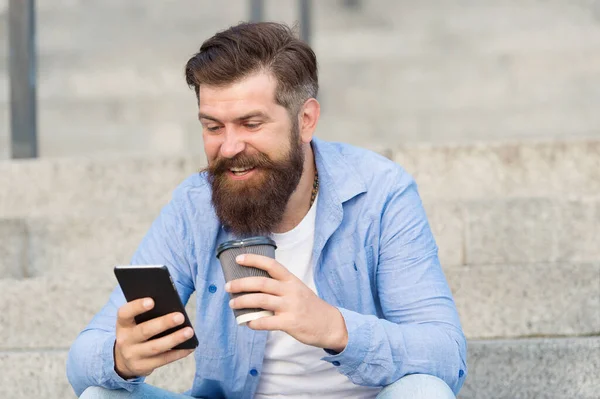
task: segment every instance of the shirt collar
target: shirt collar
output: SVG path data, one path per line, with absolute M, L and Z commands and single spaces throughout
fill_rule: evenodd
M 341 151 L 338 145 L 313 137 L 312 144 L 316 165 L 319 176 L 319 195 L 320 199 L 317 205 L 317 214 L 325 212 L 330 216 L 328 218 L 331 222 L 331 226 L 332 231 L 325 231 L 319 234 L 321 241 L 328 237 L 339 224 L 343 216 L 343 209 L 342 204 L 358 195 L 367 191 L 367 186 L 353 164 L 349 162 L 342 156 Z M 226 225 L 221 225 L 221 234 L 230 239 L 234 238 Z M 322 209 L 320 213 L 318 209 Z
M 336 200 L 341 204 L 349 200 L 362 193 L 367 191 L 365 182 L 354 166 L 343 158 L 338 147 L 333 143 L 326 142 L 317 138 L 313 138 L 312 145 L 315 157 L 315 161 L 319 175 L 319 180 L 320 190 L 323 189 L 330 191 L 331 197 Z

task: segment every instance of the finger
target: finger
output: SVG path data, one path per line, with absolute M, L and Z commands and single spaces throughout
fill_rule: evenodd
M 244 309 L 259 308 L 267 310 L 276 311 L 280 311 L 282 303 L 282 298 L 280 297 L 267 294 L 257 293 L 243 295 L 231 300 L 229 304 L 232 309 Z
M 117 314 L 117 323 L 119 326 L 126 327 L 130 326 L 135 325 L 135 316 L 143 313 L 153 308 L 154 306 L 154 301 L 150 298 L 141 298 L 136 300 L 129 302 L 120 307 Z
M 141 369 L 150 370 L 154 370 L 160 367 L 176 361 L 188 356 L 195 351 L 192 349 L 186 349 L 184 350 L 171 350 L 167 352 L 145 359 L 140 362 Z
M 193 335 L 193 331 L 191 327 L 186 327 L 160 338 L 156 338 L 140 344 L 136 346 L 135 350 L 138 357 L 143 358 L 150 358 L 158 356 L 172 350 L 176 346 L 190 339 Z
M 226 284 L 225 289 L 226 291 L 231 293 L 248 292 L 259 292 L 279 296 L 283 295 L 283 292 L 281 282 L 272 278 L 262 277 L 247 277 L 245 278 L 235 279 Z
M 253 330 L 260 331 L 284 331 L 284 326 L 282 322 L 283 319 L 279 316 L 275 315 L 276 316 L 271 316 L 263 317 L 259 319 L 253 320 L 247 323 L 247 327 Z
M 254 267 L 265 271 L 273 278 L 277 280 L 286 280 L 294 275 L 286 269 L 286 268 L 274 259 L 269 257 L 253 254 L 244 254 L 236 256 L 236 262 L 241 265 Z
M 174 312 L 145 322 L 140 324 L 135 327 L 133 335 L 136 342 L 144 342 L 156 335 L 164 331 L 182 324 L 185 319 L 182 313 L 178 312 Z

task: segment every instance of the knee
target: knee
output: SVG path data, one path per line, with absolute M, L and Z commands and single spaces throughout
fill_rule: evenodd
M 415 399 L 456 399 L 454 394 L 448 385 L 444 381 L 437 377 L 431 375 L 421 374 L 412 374 L 404 377 L 392 384 L 385 387 L 378 396 L 377 399 L 406 399 L 410 398 Z
M 106 389 L 99 387 L 95 386 L 91 386 L 86 389 L 79 397 L 79 399 L 104 399 L 108 398 L 107 391 Z

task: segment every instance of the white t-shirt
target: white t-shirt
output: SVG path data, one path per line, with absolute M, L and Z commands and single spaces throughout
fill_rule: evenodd
M 381 389 L 355 385 L 345 376 L 338 372 L 333 364 L 319 359 L 327 355 L 323 349 L 303 344 L 282 331 L 271 331 L 268 336 L 260 381 L 255 397 L 259 399 L 272 398 L 312 398 L 317 397 L 327 399 L 350 398 L 374 398 Z M 310 288 L 316 293 L 312 263 L 317 197 L 313 205 L 301 223 L 289 232 L 271 235 L 277 245 L 275 259 L 304 282 Z

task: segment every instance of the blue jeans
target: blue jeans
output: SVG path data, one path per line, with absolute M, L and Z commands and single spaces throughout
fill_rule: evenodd
M 421 374 L 407 375 L 394 383 L 387 386 L 378 394 L 377 399 L 455 399 L 454 394 L 445 382 L 438 378 L 433 376 Z M 190 399 L 190 397 L 182 394 L 174 393 L 146 384 L 142 384 L 132 392 L 124 390 L 112 390 L 96 387 L 91 387 L 85 390 L 79 399 Z

